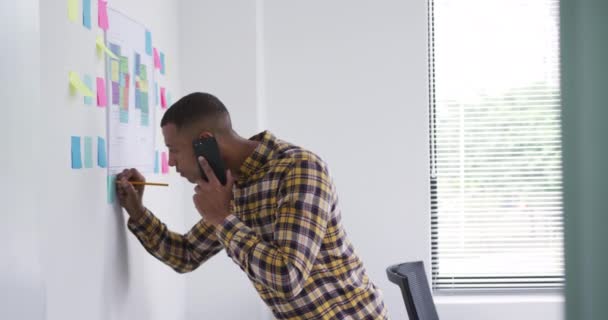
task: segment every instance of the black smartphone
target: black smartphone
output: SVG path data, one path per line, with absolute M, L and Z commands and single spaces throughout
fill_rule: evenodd
M 201 138 L 193 140 L 193 146 L 196 159 L 200 172 L 201 176 L 205 181 L 209 181 L 202 168 L 198 162 L 198 157 L 203 156 L 207 161 L 211 167 L 216 176 L 222 185 L 226 185 L 226 170 L 223 162 L 221 159 L 220 151 L 216 139 L 213 137 L 206 138 Z

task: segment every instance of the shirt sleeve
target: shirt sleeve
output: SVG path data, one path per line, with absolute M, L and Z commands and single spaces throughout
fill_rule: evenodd
M 217 237 L 215 227 L 207 223 L 202 220 L 192 227 L 190 231 L 184 235 L 173 232 L 168 230 L 167 226 L 163 223 L 148 210 L 146 209 L 145 214 L 137 220 L 130 218 L 127 225 L 129 229 L 137 238 L 148 252 L 161 261 L 180 273 L 190 272 L 195 269 L 223 248 L 222 244 Z
M 274 230 L 274 239 L 269 243 L 264 240 L 235 216 L 231 214 L 218 228 L 218 236 L 229 254 L 252 279 L 283 298 L 290 299 L 298 295 L 304 286 L 321 247 L 331 209 L 332 187 L 328 174 L 322 163 L 317 160 L 299 160 L 289 170 L 280 183 L 278 192 L 276 220 Z

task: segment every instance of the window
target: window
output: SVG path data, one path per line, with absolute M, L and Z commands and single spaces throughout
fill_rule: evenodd
M 559 15 L 558 0 L 429 0 L 429 39 L 431 174 L 432 277 L 434 290 L 562 288 L 564 278 L 559 65 Z

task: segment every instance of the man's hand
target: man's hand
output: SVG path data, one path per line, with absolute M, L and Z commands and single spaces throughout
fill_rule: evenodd
M 197 210 L 207 223 L 216 226 L 222 223 L 231 213 L 230 203 L 233 197 L 233 193 L 232 189 L 235 181 L 229 169 L 225 177 L 227 178 L 226 185 L 222 185 L 208 163 L 203 157 L 199 157 L 198 160 L 203 170 L 209 181 L 205 181 L 202 179 L 197 180 L 197 185 L 194 190 L 193 201 Z
M 135 186 L 129 183 L 129 181 L 145 182 L 145 177 L 135 169 L 124 169 L 123 172 L 117 175 L 117 184 L 116 189 L 120 205 L 125 208 L 129 215 L 134 219 L 141 217 L 145 212 L 145 208 L 142 203 L 144 189 L 144 185 L 137 185 Z

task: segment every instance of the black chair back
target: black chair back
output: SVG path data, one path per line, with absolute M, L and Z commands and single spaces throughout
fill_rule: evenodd
M 400 287 L 408 315 L 410 320 L 439 320 L 429 285 L 427 279 L 422 261 L 418 261 L 394 265 L 387 268 L 388 279 Z

